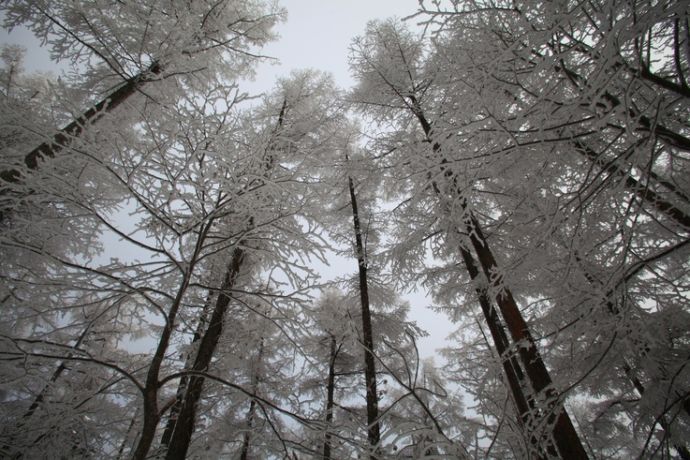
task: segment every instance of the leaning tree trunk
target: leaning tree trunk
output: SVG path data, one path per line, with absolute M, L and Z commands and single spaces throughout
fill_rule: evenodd
M 26 424 L 36 411 L 43 403 L 47 394 L 50 389 L 56 382 L 67 368 L 67 364 L 63 360 L 58 366 L 53 373 L 48 381 L 43 387 L 32 403 L 22 417 L 16 427 L 16 433 L 20 433 Z M 87 326 L 81 333 L 72 347 L 76 350 L 82 343 L 89 331 L 90 326 Z M 10 453 L 13 447 L 11 447 L 15 439 L 13 434 L 2 448 L 2 452 Z M 22 458 L 21 452 L 17 452 L 11 458 L 18 459 Z M 70 352 L 67 357 L 68 359 L 73 356 Z
M 380 427 L 378 419 L 378 398 L 376 376 L 376 370 L 374 354 L 374 345 L 368 289 L 367 268 L 367 261 L 363 242 L 361 225 L 354 184 L 352 178 L 348 176 L 348 183 L 353 216 L 356 250 L 359 273 L 360 303 L 361 302 L 365 371 L 367 418 L 367 436 L 371 450 L 370 459 L 377 459 L 376 451 L 380 441 Z
M 503 317 L 513 341 L 516 345 L 529 382 L 537 395 L 543 394 L 549 406 L 542 411 L 548 422 L 554 424 L 551 432 L 560 456 L 565 460 L 580 460 L 588 457 L 571 420 L 564 408 L 561 397 L 555 389 L 547 369 L 527 325 L 522 316 L 510 290 L 503 284 L 502 279 L 493 275 L 501 272 L 478 222 L 468 207 L 465 199 L 461 199 L 461 205 L 465 215 L 464 228 L 469 237 L 483 273 L 497 293 L 494 300 Z M 432 127 L 421 108 L 418 100 L 413 96 L 408 96 L 410 106 L 434 152 L 439 154 L 442 146 L 433 140 Z M 459 195 L 458 187 L 453 186 L 450 192 L 455 195 Z
M 207 328 L 202 337 L 192 370 L 199 372 L 207 372 L 218 342 L 223 331 L 224 318 L 231 299 L 229 292 L 233 287 L 238 276 L 245 254 L 243 249 L 238 245 L 233 252 L 232 259 L 227 269 Z M 196 410 L 203 390 L 204 376 L 194 375 L 189 377 L 189 381 L 184 398 L 171 438 L 166 455 L 166 460 L 184 460 L 189 447 L 194 430 Z M 263 174 L 264 178 L 268 177 L 273 167 L 274 159 L 272 152 L 275 142 L 275 136 L 274 141 L 267 147 Z M 273 135 L 277 136 L 282 128 L 287 110 L 287 99 L 284 99 Z M 254 227 L 253 218 L 250 218 L 250 227 Z
M 687 231 L 690 231 L 690 215 L 677 206 L 665 199 L 647 185 L 640 183 L 640 181 L 624 171 L 616 164 L 615 160 L 607 161 L 604 158 L 581 142 L 577 141 L 574 144 L 576 151 L 610 175 L 615 176 L 619 176 L 623 181 L 626 188 L 644 202 L 650 204 L 660 212 L 681 226 Z M 672 184 L 662 181 L 661 183 L 671 190 L 674 194 L 682 200 L 686 198 L 682 192 L 676 190 Z M 687 200 L 684 204 L 688 205 Z
M 196 358 L 192 367 L 192 371 L 204 372 L 208 370 L 210 363 L 223 330 L 224 318 L 231 299 L 229 292 L 235 284 L 244 258 L 244 250 L 238 247 L 233 252 L 232 258 L 227 270 L 210 319 L 206 330 L 200 342 Z M 201 397 L 204 381 L 202 376 L 191 375 L 189 380 L 184 401 L 181 408 L 171 437 L 166 456 L 168 460 L 176 459 L 183 460 L 186 456 L 194 429 L 194 425 L 197 405 Z
M 46 157 L 53 158 L 62 149 L 69 145 L 72 138 L 80 136 L 87 124 L 92 124 L 99 120 L 104 114 L 111 111 L 123 103 L 149 81 L 149 75 L 159 75 L 163 68 L 155 61 L 144 71 L 125 81 L 122 85 L 55 134 L 52 140 L 41 144 L 28 153 L 23 160 L 25 165 L 30 171 L 38 168 L 41 158 Z M 0 178 L 4 181 L 10 183 L 17 183 L 21 181 L 21 172 L 16 169 L 9 169 L 0 172 Z
M 530 404 L 529 400 L 525 393 L 524 388 L 527 383 L 522 369 L 518 360 L 510 349 L 510 342 L 498 313 L 488 297 L 485 289 L 477 287 L 475 290 L 484 316 L 487 323 L 506 377 L 507 382 L 514 402 L 521 426 L 527 439 L 530 447 L 536 454 L 539 460 L 544 458 L 543 448 L 537 436 L 531 432 L 531 421 L 533 417 L 534 404 Z M 461 246 L 460 251 L 466 268 L 472 280 L 476 280 L 479 274 L 476 264 L 470 252 Z
M 616 160 L 606 161 L 596 152 L 580 141 L 573 142 L 576 151 L 611 175 L 620 176 L 626 188 L 637 196 L 644 202 L 651 204 L 660 212 L 683 227 L 686 231 L 690 230 L 690 215 L 652 190 L 618 165 Z M 653 120 L 631 108 L 627 108 L 627 114 L 630 120 L 637 120 L 641 130 L 654 134 L 660 141 L 679 150 L 690 152 L 690 138 L 669 129 L 660 124 L 658 120 Z M 562 63 L 556 66 L 556 71 L 562 71 L 567 76 L 566 80 L 577 90 L 581 90 L 587 86 L 585 78 L 568 68 Z M 650 170 L 650 178 L 676 195 L 687 207 L 689 203 L 686 195 L 672 184 Z M 599 103 L 601 108 L 608 110 L 613 110 L 623 105 L 622 100 L 606 90 L 601 97 L 607 104 Z
M 561 457 L 566 460 L 587 459 L 587 455 L 571 420 L 564 408 L 560 396 L 554 387 L 550 376 L 527 325 L 522 316 L 510 290 L 503 283 L 502 279 L 493 275 L 500 272 L 496 261 L 490 249 L 477 220 L 469 210 L 465 209 L 467 215 L 465 226 L 485 277 L 496 291 L 495 300 L 507 325 L 510 335 L 518 347 L 521 358 L 527 374 L 535 392 L 546 397 L 547 406 L 544 411 L 548 421 L 552 423 L 555 418 L 552 434 Z M 462 205 L 466 209 L 466 202 Z
M 161 449 L 166 450 L 170 442 L 180 412 L 183 404 L 189 381 L 189 376 L 185 375 L 181 377 L 175 396 L 175 401 L 170 409 L 167 423 L 161 439 Z M 209 315 L 212 300 L 210 294 L 206 301 L 190 345 L 192 350 L 187 354 L 184 370 L 192 370 L 193 365 L 192 354 L 198 345 L 202 337 L 203 332 L 206 328 L 208 313 Z

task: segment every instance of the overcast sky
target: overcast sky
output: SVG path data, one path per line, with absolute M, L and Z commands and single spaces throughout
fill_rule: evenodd
M 403 18 L 417 12 L 418 0 L 280 0 L 280 4 L 288 10 L 288 20 L 277 28 L 280 38 L 263 49 L 263 54 L 280 59 L 282 65 L 276 66 L 265 64 L 258 69 L 257 76 L 258 87 L 272 87 L 277 76 L 285 76 L 293 69 L 313 68 L 331 72 L 334 76 L 337 84 L 346 88 L 353 84 L 347 63 L 348 49 L 352 38 L 363 33 L 369 20 L 393 17 Z
M 251 92 L 268 91 L 273 87 L 277 78 L 286 76 L 294 69 L 311 68 L 331 72 L 339 86 L 347 89 L 354 83 L 349 73 L 348 62 L 348 51 L 351 40 L 356 36 L 362 34 L 369 20 L 393 17 L 403 18 L 415 13 L 418 7 L 418 0 L 280 0 L 280 4 L 288 10 L 288 20 L 277 27 L 280 38 L 263 49 L 262 54 L 277 58 L 281 64 L 264 63 L 258 67 L 256 81 L 249 83 L 245 89 Z M 443 346 L 445 338 L 453 328 L 445 316 L 435 314 L 426 308 L 431 302 L 420 293 L 405 295 L 412 307 L 411 317 L 431 335 L 419 343 L 420 351 L 426 357 L 435 355 L 434 349 Z M 28 49 L 25 65 L 27 71 L 54 70 L 56 65 L 50 62 L 48 53 L 40 48 L 37 40 L 27 30 L 16 30 L 9 34 L 3 29 L 0 33 L 0 43 L 21 44 Z M 341 273 L 345 267 L 334 267 L 335 271 Z M 352 270 L 356 270 L 356 262 L 353 261 Z

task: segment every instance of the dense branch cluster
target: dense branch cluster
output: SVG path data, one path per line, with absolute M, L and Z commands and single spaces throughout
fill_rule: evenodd
M 138 1 L 1 0 L 5 27 L 29 27 L 51 51 L 53 58 L 76 69 L 68 78 L 25 74 L 19 46 L 2 47 L 0 77 L 0 454 L 3 458 L 236 458 L 343 459 L 347 458 L 690 459 L 690 29 L 690 12 L 683 2 L 601 0 L 586 2 L 423 0 L 407 20 L 373 21 L 352 43 L 349 56 L 356 87 L 339 90 L 326 73 L 298 70 L 261 97 L 248 96 L 241 87 L 286 12 L 267 0 Z M 425 292 L 457 328 L 438 362 L 420 359 L 416 340 L 427 334 L 407 318 L 412 307 L 400 297 L 411 290 Z M 323 275 L 328 264 L 348 265 L 347 275 Z

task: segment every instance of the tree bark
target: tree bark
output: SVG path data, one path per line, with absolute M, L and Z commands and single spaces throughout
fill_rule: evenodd
M 140 89 L 142 85 L 149 81 L 148 76 L 152 74 L 157 75 L 162 72 L 162 67 L 156 61 L 146 70 L 127 80 L 122 85 L 55 134 L 50 142 L 44 142 L 35 148 L 24 157 L 24 164 L 30 171 L 38 168 L 41 158 L 46 157 L 53 158 L 57 152 L 69 145 L 71 138 L 80 136 L 87 124 L 92 124 L 99 120 L 104 114 L 111 111 L 120 105 Z M 9 169 L 0 172 L 0 178 L 4 181 L 10 183 L 18 183 L 21 179 L 21 172 L 16 169 Z
M 362 231 L 355 191 L 354 183 L 351 177 L 348 177 L 348 183 L 353 216 L 356 250 L 359 272 L 360 301 L 361 305 L 365 369 L 367 415 L 367 436 L 371 450 L 370 459 L 377 459 L 376 451 L 380 440 L 380 427 L 378 419 L 378 398 L 374 352 L 374 345 L 369 298 L 368 292 L 367 265 L 366 255 L 362 237 Z
M 62 361 L 58 366 L 53 373 L 48 381 L 44 386 L 22 417 L 16 427 L 16 432 L 18 433 L 22 431 L 25 425 L 35 412 L 43 403 L 47 393 L 52 386 L 60 377 L 67 368 L 66 362 Z M 82 343 L 89 331 L 90 326 L 87 326 L 81 333 L 74 344 L 73 348 L 78 348 Z M 12 435 L 4 445 L 3 445 L 1 453 L 5 452 L 9 453 L 12 449 L 12 445 L 15 439 Z M 17 452 L 10 457 L 17 460 L 22 458 L 23 454 L 21 452 Z M 68 358 L 72 357 L 72 353 L 68 354 Z
M 545 395 L 546 407 L 542 408 L 548 420 L 555 416 L 555 422 L 552 433 L 555 443 L 562 458 L 566 460 L 587 459 L 587 455 L 571 420 L 564 408 L 560 396 L 554 387 L 550 376 L 527 325 L 522 316 L 510 290 L 504 285 L 501 277 L 495 275 L 499 272 L 497 263 L 490 249 L 477 220 L 471 212 L 466 209 L 466 204 L 463 200 L 462 205 L 466 212 L 465 227 L 485 276 L 497 291 L 494 299 L 497 304 L 506 323 L 511 337 L 518 347 L 526 373 L 536 393 Z
M 589 458 L 571 421 L 560 400 L 560 396 L 553 386 L 552 381 L 529 330 L 509 289 L 503 285 L 501 277 L 496 276 L 500 271 L 497 263 L 489 247 L 478 222 L 468 207 L 465 199 L 461 199 L 461 205 L 465 215 L 464 229 L 469 236 L 481 268 L 486 278 L 498 292 L 494 299 L 504 319 L 510 334 L 517 347 L 529 381 L 537 395 L 543 394 L 548 406 L 539 410 L 546 416 L 549 423 L 555 422 L 552 432 L 557 449 L 564 460 L 579 460 Z M 432 127 L 425 115 L 418 100 L 413 95 L 409 97 L 411 111 L 418 120 L 425 135 L 435 153 L 440 153 L 441 145 L 433 139 Z M 451 193 L 459 195 L 454 185 Z
M 333 417 L 335 382 L 335 364 L 337 353 L 337 345 L 335 336 L 331 334 L 330 337 L 330 345 L 329 366 L 327 382 L 327 395 L 325 421 L 325 430 L 323 450 L 323 460 L 331 460 L 331 436 L 330 431 Z
M 166 427 L 161 438 L 161 447 L 164 451 L 168 447 L 180 412 L 183 404 L 189 381 L 189 377 L 185 375 L 181 377 L 176 393 L 175 402 L 171 408 Z M 192 357 L 201 338 L 204 330 L 206 326 L 206 322 L 211 305 L 211 297 L 210 294 L 206 301 L 198 324 L 192 339 L 190 352 L 187 356 L 185 362 L 185 370 L 190 370 L 193 365 Z
M 517 358 L 512 353 L 510 349 L 510 343 L 501 320 L 487 295 L 485 290 L 478 288 L 475 289 L 484 317 L 487 323 L 503 368 L 506 378 L 521 424 L 531 448 L 540 460 L 544 459 L 543 448 L 538 437 L 530 432 L 530 421 L 534 414 L 531 413 L 532 407 L 524 390 L 526 385 L 525 376 Z M 476 264 L 471 254 L 467 249 L 460 247 L 461 255 L 471 279 L 475 281 L 479 274 Z
M 223 329 L 224 317 L 231 299 L 228 292 L 234 285 L 238 276 L 244 257 L 244 250 L 238 246 L 234 250 L 231 261 L 227 269 L 207 328 L 202 337 L 194 364 L 192 369 L 196 371 L 207 371 Z M 196 409 L 202 393 L 204 378 L 199 376 L 191 376 L 186 390 L 186 394 L 173 430 L 166 454 L 166 460 L 184 459 L 188 450 L 194 430 Z M 263 176 L 267 177 L 272 169 L 274 162 L 273 151 L 276 137 L 266 149 Z M 283 125 L 287 110 L 287 99 L 284 98 L 273 135 L 277 136 Z M 249 226 L 253 227 L 253 218 L 251 216 Z
M 176 318 L 190 282 L 206 237 L 214 222 L 212 218 L 201 230 L 195 245 L 194 253 L 190 260 L 189 266 L 184 273 L 180 286 L 171 306 L 157 346 L 151 361 L 142 392 L 143 402 L 143 421 L 141 434 L 133 455 L 132 460 L 145 460 L 153 442 L 160 417 L 158 406 L 158 397 L 160 370 L 175 327 Z
M 244 256 L 244 250 L 238 247 L 233 252 L 232 258 L 227 270 L 207 328 L 201 340 L 196 358 L 192 370 L 206 372 L 209 366 L 222 332 L 225 314 L 231 299 L 229 292 L 236 282 Z M 191 376 L 183 403 L 170 442 L 166 456 L 166 460 L 183 460 L 186 456 L 194 429 L 195 416 L 198 401 L 201 397 L 204 382 L 204 378 L 199 376 Z
M 641 183 L 629 174 L 621 170 L 614 161 L 606 161 L 598 154 L 580 142 L 574 142 L 575 150 L 592 162 L 600 167 L 608 174 L 619 176 L 623 179 L 626 188 L 636 195 L 644 202 L 649 203 L 653 206 L 660 212 L 683 227 L 686 231 L 690 229 L 690 215 L 663 198 L 657 193 Z
M 249 460 L 249 455 L 251 435 L 251 430 L 253 426 L 256 409 L 257 400 L 253 398 L 250 402 L 250 406 L 247 413 L 247 430 L 244 435 L 240 456 L 240 460 Z M 263 359 L 264 347 L 264 339 L 261 338 L 256 364 L 252 370 L 252 396 L 256 396 L 258 393 L 258 386 L 260 381 L 259 368 Z
M 119 460 L 123 458 L 124 451 L 126 447 L 129 442 L 129 438 L 138 417 L 139 408 L 137 408 L 134 414 L 131 419 L 126 432 L 124 438 L 121 443 L 115 460 Z

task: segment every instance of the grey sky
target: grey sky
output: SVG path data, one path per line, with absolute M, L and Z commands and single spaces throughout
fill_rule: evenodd
M 263 88 L 272 87 L 276 77 L 285 76 L 293 69 L 313 68 L 328 71 L 333 74 L 337 84 L 343 87 L 349 87 L 354 83 L 349 74 L 347 59 L 349 46 L 353 37 L 362 34 L 368 21 L 375 19 L 381 19 L 395 16 L 401 18 L 408 16 L 416 11 L 418 6 L 417 0 L 280 0 L 280 4 L 288 10 L 288 20 L 277 28 L 280 38 L 263 49 L 263 54 L 278 58 L 281 62 L 280 66 L 265 64 L 260 66 L 257 72 L 257 87 Z

